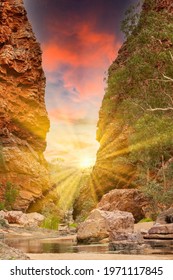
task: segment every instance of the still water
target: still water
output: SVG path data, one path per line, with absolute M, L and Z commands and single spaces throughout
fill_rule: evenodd
M 36 254 L 45 253 L 84 253 L 105 254 L 109 253 L 114 254 L 146 254 L 144 255 L 153 254 L 162 254 L 164 255 L 169 254 L 173 254 L 173 241 L 169 241 L 165 242 L 161 241 L 157 243 L 151 241 L 149 248 L 144 248 L 141 250 L 125 250 L 111 251 L 108 244 L 101 244 L 81 245 L 77 245 L 74 239 L 61 239 L 57 238 L 45 239 L 24 239 L 10 238 L 3 241 L 8 245 L 15 248 L 19 249 L 26 253 L 32 253 Z
M 108 244 L 103 244 L 83 245 L 76 245 L 76 241 L 75 243 L 74 240 L 62 240 L 54 238 L 52 239 L 34 239 L 36 240 L 30 239 L 24 239 L 18 240 L 20 239 L 12 239 L 7 239 L 6 238 L 5 243 L 10 246 L 21 250 L 22 251 L 26 253 L 78 253 L 109 253 Z

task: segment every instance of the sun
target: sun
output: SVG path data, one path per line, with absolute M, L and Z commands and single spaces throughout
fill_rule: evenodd
M 91 157 L 87 156 L 83 158 L 81 158 L 81 160 L 79 162 L 80 168 L 84 169 L 87 168 L 92 167 L 94 164 L 94 159 Z

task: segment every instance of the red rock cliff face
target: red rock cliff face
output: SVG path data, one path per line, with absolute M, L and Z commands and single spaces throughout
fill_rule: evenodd
M 16 202 L 15 208 L 22 209 L 26 209 L 34 199 L 42 195 L 43 190 L 49 188 L 49 180 L 48 173 L 45 166 L 45 161 L 43 155 L 46 145 L 45 138 L 49 128 L 49 122 L 45 106 L 44 98 L 45 90 L 45 78 L 42 66 L 41 50 L 30 25 L 28 21 L 25 9 L 22 0 L 1 0 L 0 3 L 0 183 L 4 184 L 8 181 L 16 184 L 20 190 L 19 197 Z

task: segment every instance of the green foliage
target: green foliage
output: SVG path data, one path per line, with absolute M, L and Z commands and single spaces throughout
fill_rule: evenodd
M 171 118 L 165 116 L 159 115 L 150 114 L 146 114 L 137 120 L 134 127 L 134 133 L 129 137 L 130 149 L 131 153 L 130 158 L 134 163 L 138 158 L 143 163 L 143 167 L 146 163 L 146 169 L 151 168 L 157 167 L 157 165 L 161 160 L 163 156 L 165 161 L 169 159 L 172 155 L 173 137 L 173 123 Z
M 127 186 L 127 176 L 118 170 L 120 161 L 126 166 L 132 165 L 134 172 L 130 173 L 127 168 L 126 174 L 131 176 L 130 186 L 133 187 L 133 184 L 141 188 L 148 198 L 150 199 L 154 214 L 170 206 L 173 199 L 173 94 L 173 82 L 165 77 L 166 76 L 173 79 L 173 63 L 172 59 L 173 51 L 173 20 L 172 15 L 165 10 L 155 11 L 154 6 L 156 1 L 146 0 L 148 10 L 142 12 L 139 18 L 137 9 L 133 6 L 126 12 L 126 16 L 122 24 L 122 29 L 127 39 L 119 53 L 118 59 L 109 67 L 106 93 L 102 104 L 101 113 L 101 117 L 97 134 L 101 140 L 101 147 L 100 151 L 105 148 L 105 154 L 108 160 L 104 159 L 103 163 L 106 167 L 108 173 L 104 176 L 97 175 L 97 182 L 99 179 L 99 186 L 111 185 L 111 188 L 118 188 L 119 184 L 115 179 L 112 183 L 113 171 L 117 176 L 124 178 L 123 187 Z M 127 129 L 130 133 L 126 133 Z
M 47 203 L 47 205 L 43 208 L 42 213 L 45 217 L 45 218 L 41 226 L 41 227 L 49 229 L 58 230 L 58 226 L 60 222 L 60 218 L 59 213 L 57 206 L 53 203 Z
M 68 226 L 72 228 L 77 228 L 78 224 L 77 223 L 73 223 Z
M 18 196 L 19 192 L 19 191 L 16 185 L 11 182 L 6 182 L 6 183 L 4 186 L 1 182 L 0 187 L 3 188 L 4 188 L 4 201 L 1 201 L 0 204 L 0 209 L 3 210 L 3 209 L 10 210 L 12 209 Z
M 41 227 L 49 229 L 58 230 L 58 227 L 60 222 L 59 217 L 56 216 L 52 214 L 50 214 L 50 215 L 46 217 L 41 226 Z
M 5 207 L 7 210 L 11 210 L 14 205 L 14 204 L 19 193 L 18 189 L 16 187 L 13 183 L 9 182 L 6 183 L 5 196 L 4 194 L 5 200 Z
M 171 207 L 173 199 L 173 188 L 171 187 L 165 189 L 164 185 L 160 183 L 159 183 L 155 180 L 151 180 L 145 185 L 147 186 L 143 186 L 141 189 L 144 193 L 150 200 L 151 201 L 150 206 L 148 210 L 152 213 L 152 218 L 156 218 L 158 214 L 166 208 L 166 209 L 170 207 Z
M 141 4 L 141 2 L 136 3 L 138 4 L 132 5 L 130 6 L 125 13 L 125 17 L 122 22 L 121 25 L 121 30 L 124 34 L 126 38 L 131 35 L 138 23 L 140 14 L 139 12 Z
M 9 226 L 7 221 L 3 219 L 0 218 L 0 228 L 3 227 L 8 227 Z
M 143 218 L 143 219 L 139 221 L 139 223 L 150 222 L 154 221 L 150 218 Z
M 0 211 L 5 209 L 5 203 L 4 202 L 0 202 Z

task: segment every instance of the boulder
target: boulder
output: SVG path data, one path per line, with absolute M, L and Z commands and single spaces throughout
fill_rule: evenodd
M 168 210 L 164 211 L 157 217 L 156 222 L 153 226 L 153 227 L 149 229 L 148 234 L 144 236 L 145 239 L 152 240 L 165 240 L 167 245 L 167 240 L 171 240 L 172 243 L 173 237 L 173 208 L 169 208 Z
M 117 210 L 131 212 L 135 218 L 135 222 L 137 222 L 141 220 L 141 219 L 145 217 L 145 211 L 147 207 L 148 203 L 147 199 L 144 196 L 139 190 L 135 189 L 114 189 L 108 193 L 103 196 L 101 200 L 98 204 L 97 207 L 102 210 L 107 211 L 113 211 Z
M 127 254 L 133 253 L 137 254 L 141 252 L 143 252 L 144 248 L 146 247 L 144 243 L 143 236 L 139 233 L 126 233 L 124 234 L 112 234 L 111 239 L 110 237 L 109 249 L 112 251 L 121 251 L 121 253 L 129 253 Z
M 23 214 L 19 220 L 19 222 L 21 225 L 28 226 L 40 226 L 43 221 L 45 218 L 44 216 L 38 213 L 34 212 L 34 213 Z
M 9 224 L 20 224 L 19 221 L 22 216 L 23 215 L 25 214 L 21 211 L 0 211 L 0 217 L 8 221 Z
M 33 226 L 39 226 L 42 222 L 44 220 L 44 216 L 40 214 L 35 212 L 36 213 L 27 213 L 29 214 L 24 213 L 21 211 L 0 211 L 0 217 L 8 221 L 9 224 L 19 224 L 19 225 L 32 227 Z
M 0 243 L 0 260 L 29 260 L 30 258 L 25 254 L 21 251 L 17 249 L 9 247 L 9 246 L 1 242 Z
M 149 228 L 148 234 L 173 234 L 173 224 L 164 224 L 166 225 L 162 224 L 155 224 L 150 230 Z
M 94 209 L 90 214 L 89 216 L 84 222 L 80 224 L 78 228 L 77 237 L 78 241 L 84 243 L 88 243 L 97 242 L 108 237 L 110 237 L 109 236 L 111 232 L 124 233 L 130 232 L 131 234 L 134 230 L 134 219 L 132 214 L 127 212 L 119 211 L 105 211 L 98 209 Z
M 168 224 L 173 223 L 173 207 L 169 208 L 169 209 L 164 211 L 157 217 L 156 222 L 156 223 L 161 224 Z

